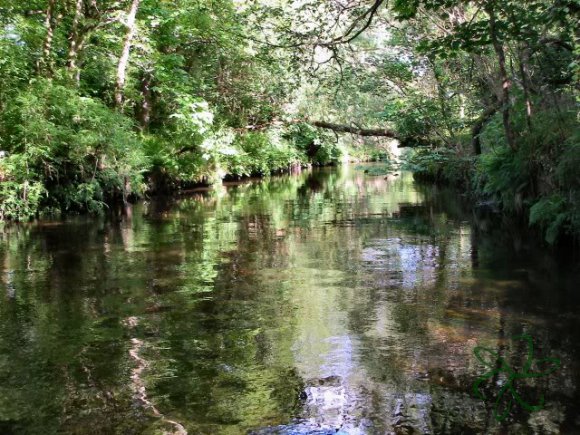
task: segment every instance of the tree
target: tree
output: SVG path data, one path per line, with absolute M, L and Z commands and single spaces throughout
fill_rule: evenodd
M 126 21 L 124 23 L 126 27 L 126 34 L 123 43 L 122 53 L 119 59 L 117 70 L 115 92 L 115 104 L 119 107 L 123 104 L 123 95 L 126 78 L 126 74 L 129 58 L 134 36 L 136 31 L 136 18 L 139 7 L 142 0 L 132 0 L 130 9 L 127 15 Z

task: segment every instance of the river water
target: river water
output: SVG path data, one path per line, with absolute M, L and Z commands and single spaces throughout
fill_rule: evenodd
M 177 201 L 136 204 L 127 216 L 112 219 L 80 218 L 5 229 L 0 244 L 0 433 L 152 434 L 157 433 L 228 434 L 265 434 L 580 433 L 580 272 L 572 257 L 559 258 L 524 235 L 489 218 L 464 211 L 459 193 L 415 184 L 408 173 L 397 177 L 371 176 L 353 166 L 325 169 L 194 193 Z M 477 397 L 472 386 L 481 379 L 478 389 L 486 400 Z

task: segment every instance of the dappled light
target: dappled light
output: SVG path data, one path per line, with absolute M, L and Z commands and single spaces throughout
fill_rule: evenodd
M 579 255 L 580 251 L 579 0 L 0 0 L 0 434 L 351 434 L 580 434 Z
M 153 201 L 133 207 L 131 217 L 120 221 L 73 219 L 61 224 L 16 228 L 3 236 L 0 344 L 3 355 L 0 412 L 4 429 L 26 432 L 47 431 L 84 432 L 87 425 L 100 432 L 289 433 L 463 432 L 480 433 L 521 427 L 545 432 L 559 426 L 574 427 L 578 405 L 577 312 L 580 302 L 569 285 L 573 270 L 564 265 L 557 268 L 558 279 L 539 287 L 527 275 L 537 267 L 536 251 L 514 252 L 502 233 L 481 234 L 472 215 L 446 207 L 441 190 L 417 186 L 407 173 L 390 181 L 379 181 L 358 169 L 312 171 L 227 187 L 225 192 L 208 192 L 164 206 Z M 531 335 L 542 355 L 560 358 L 563 366 L 549 378 L 522 384 L 521 392 L 533 402 L 536 392 L 546 397 L 544 412 L 531 414 L 515 405 L 507 422 L 494 421 L 491 407 L 471 394 L 472 384 L 485 371 L 472 352 L 479 345 L 496 349 L 518 367 L 522 356 L 510 337 L 524 333 Z M 553 291 L 569 295 L 566 299 L 548 302 Z M 494 267 L 493 257 L 506 258 L 503 268 Z M 478 247 L 479 264 L 473 265 L 474 239 Z

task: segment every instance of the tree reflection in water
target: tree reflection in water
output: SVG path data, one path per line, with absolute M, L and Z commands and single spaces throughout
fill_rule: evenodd
M 81 218 L 62 223 L 42 223 L 5 230 L 0 248 L 2 294 L 0 302 L 0 432 L 5 433 L 108 433 L 138 433 L 170 430 L 167 420 L 182 425 L 190 433 L 402 433 L 566 433 L 579 431 L 579 296 L 575 290 L 578 269 L 536 246 L 530 237 L 487 217 L 464 212 L 459 194 L 442 189 L 417 186 L 406 173 L 399 177 L 372 177 L 349 167 L 319 170 L 198 193 L 174 202 L 137 204 L 130 214 L 112 220 Z M 515 406 L 504 422 L 495 421 L 491 407 L 472 395 L 473 380 L 487 371 L 471 354 L 477 344 L 493 349 L 513 368 L 522 368 L 522 349 L 508 345 L 509 337 L 524 334 L 533 335 L 539 353 L 561 359 L 562 369 L 545 378 L 529 379 L 522 385 L 522 395 L 545 394 L 545 408 L 532 414 Z M 134 370 L 152 406 L 135 399 Z

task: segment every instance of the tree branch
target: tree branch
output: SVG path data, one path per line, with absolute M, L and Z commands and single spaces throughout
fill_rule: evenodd
M 336 124 L 328 122 L 322 121 L 305 121 L 308 123 L 316 127 L 320 128 L 327 129 L 337 132 L 344 133 L 348 133 L 361 136 L 388 137 L 395 139 L 399 139 L 399 135 L 395 132 L 389 129 L 379 128 L 372 129 L 368 129 L 342 124 Z
M 478 119 L 472 126 L 471 132 L 472 136 L 472 144 L 473 150 L 475 155 L 480 155 L 482 151 L 481 148 L 481 144 L 480 135 L 483 129 L 486 124 L 491 118 L 502 106 L 501 102 L 497 101 L 496 103 L 488 108 L 483 113 Z

